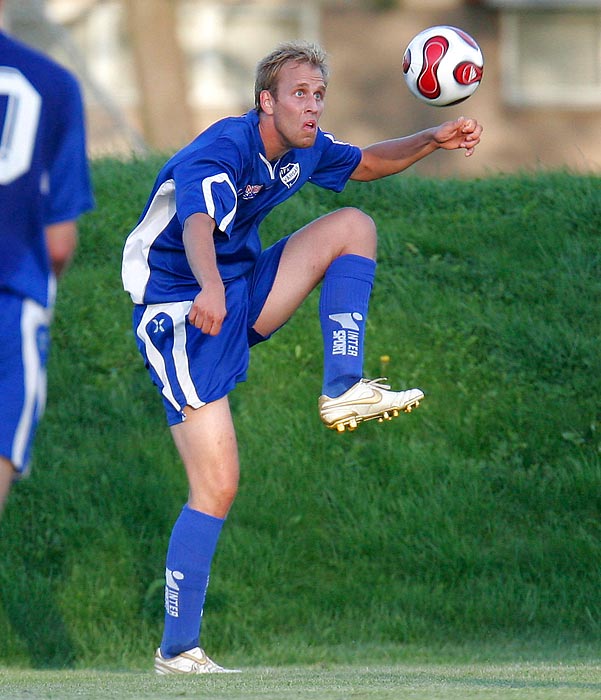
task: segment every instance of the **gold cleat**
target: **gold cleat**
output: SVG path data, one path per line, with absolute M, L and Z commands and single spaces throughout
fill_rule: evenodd
M 402 412 L 409 413 L 419 406 L 425 394 L 419 389 L 411 389 L 398 392 L 390 391 L 390 387 L 383 383 L 387 379 L 381 378 L 373 380 L 362 379 L 340 396 L 332 398 L 322 394 L 318 402 L 320 417 L 322 421 L 326 426 L 339 432 L 352 431 L 356 429 L 359 423 L 376 419 L 379 423 L 391 420 Z

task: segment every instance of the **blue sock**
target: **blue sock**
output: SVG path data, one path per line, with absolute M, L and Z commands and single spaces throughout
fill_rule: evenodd
M 173 528 L 167 553 L 166 566 L 165 609 L 165 624 L 161 647 L 161 652 L 167 659 L 199 645 L 201 621 L 206 592 L 208 586 L 211 563 L 224 520 L 192 509 L 186 505 L 182 510 Z
M 350 254 L 335 259 L 325 273 L 320 296 L 319 310 L 324 346 L 324 371 L 322 393 L 332 398 L 340 395 L 361 379 L 363 372 L 363 356 L 364 334 L 369 302 L 375 274 L 376 264 L 371 258 Z

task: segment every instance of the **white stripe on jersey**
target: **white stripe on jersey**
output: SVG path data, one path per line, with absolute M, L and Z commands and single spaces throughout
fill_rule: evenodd
M 175 181 L 171 179 L 164 182 L 157 191 L 143 219 L 129 235 L 125 244 L 122 265 L 122 278 L 125 291 L 129 292 L 134 303 L 142 304 L 147 283 L 150 277 L 150 268 L 148 264 L 148 259 L 151 247 L 156 239 L 166 227 L 176 213 L 175 194 Z
M 279 158 L 275 165 L 272 165 L 268 159 L 260 153 L 258 155 L 263 162 L 267 168 L 270 175 L 271 180 L 275 180 L 275 171 L 279 165 L 280 159 Z
M 38 329 L 42 326 L 47 326 L 49 322 L 50 311 L 32 301 L 25 299 L 23 303 L 21 319 L 22 357 L 24 373 L 24 404 L 13 442 L 11 460 L 18 469 L 22 468 L 25 454 L 31 434 L 34 417 L 41 418 L 46 404 L 47 389 L 46 370 L 40 361 L 37 337 Z
M 136 330 L 137 336 L 141 339 L 145 347 L 148 361 L 159 377 L 163 386 L 162 393 L 169 402 L 180 412 L 183 408 L 175 398 L 167 372 L 164 358 L 152 342 L 146 329 L 149 323 L 159 314 L 165 314 L 172 319 L 174 331 L 174 343 L 172 353 L 172 357 L 178 382 L 185 396 L 186 404 L 196 408 L 203 406 L 205 402 L 201 401 L 197 393 L 189 371 L 189 365 L 186 350 L 186 318 L 192 304 L 190 301 L 148 305 Z
M 237 206 L 237 197 L 236 190 L 226 172 L 220 174 L 202 179 L 202 188 L 203 194 L 207 208 L 208 215 L 216 221 L 217 228 L 222 231 L 226 231 L 227 227 L 231 222 L 236 214 Z M 212 192 L 212 185 L 221 183 L 226 182 L 231 189 L 234 195 L 234 207 L 220 222 L 216 218 L 216 209 Z
M 331 142 L 335 144 L 349 146 L 350 144 L 344 141 L 337 140 L 331 133 L 326 132 L 322 132 L 324 136 L 330 140 Z

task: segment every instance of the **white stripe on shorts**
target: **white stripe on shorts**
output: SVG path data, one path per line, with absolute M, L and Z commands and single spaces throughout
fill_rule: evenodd
M 175 398 L 168 376 L 164 359 L 152 342 L 146 329 L 149 323 L 159 314 L 165 314 L 172 319 L 174 330 L 174 341 L 172 355 L 176 376 L 180 387 L 184 394 L 186 401 L 185 405 L 189 405 L 194 408 L 198 408 L 206 404 L 199 397 L 191 377 L 186 349 L 186 317 L 192 305 L 192 301 L 153 304 L 147 306 L 136 330 L 138 336 L 144 344 L 148 361 L 158 376 L 163 386 L 162 393 L 169 402 L 180 412 L 183 408 Z
M 11 460 L 18 469 L 22 468 L 25 454 L 31 434 L 34 417 L 40 418 L 45 410 L 47 391 L 47 376 L 45 366 L 41 363 L 37 340 L 37 334 L 39 327 L 48 325 L 51 312 L 33 301 L 26 299 L 23 303 L 21 320 L 22 358 L 24 370 L 25 395 L 24 404 L 13 442 Z

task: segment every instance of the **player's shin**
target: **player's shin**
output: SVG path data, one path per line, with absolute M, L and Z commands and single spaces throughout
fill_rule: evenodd
M 161 652 L 165 658 L 170 658 L 199 645 L 202 612 L 209 579 L 211 563 L 217 544 L 224 520 L 192 509 L 186 505 L 182 510 L 173 528 L 168 550 L 166 564 L 165 609 L 165 624 L 161 647 Z
M 376 264 L 371 258 L 350 254 L 334 259 L 325 274 L 321 291 L 319 310 L 324 346 L 324 371 L 322 393 L 330 397 L 339 396 L 361 379 L 363 371 L 363 356 L 364 334 L 369 302 L 375 274 Z

